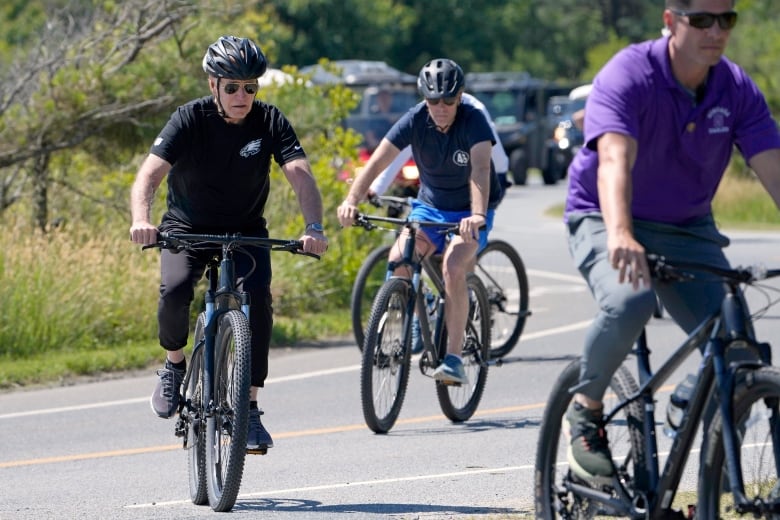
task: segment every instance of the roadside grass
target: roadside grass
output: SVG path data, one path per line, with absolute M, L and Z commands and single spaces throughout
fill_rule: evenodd
M 759 230 L 780 231 L 780 213 L 771 198 L 756 179 L 726 175 L 720 185 L 713 202 L 713 213 L 720 228 L 727 229 L 752 229 Z M 549 207 L 545 214 L 556 217 L 563 215 L 564 202 Z
M 156 341 L 156 312 L 159 272 L 158 255 L 128 247 L 126 236 L 118 236 L 115 230 L 100 232 L 93 229 L 57 229 L 46 234 L 25 232 L 23 227 L 4 222 L 0 238 L 0 391 L 35 385 L 58 385 L 83 377 L 110 377 L 110 373 L 157 367 L 165 354 Z M 292 265 L 292 273 L 284 273 L 285 264 L 275 275 L 274 293 L 276 314 L 271 348 L 351 335 L 349 310 L 345 304 L 327 304 L 326 295 L 307 295 L 318 300 L 314 311 L 308 311 L 303 300 L 310 290 L 296 286 L 300 266 Z M 758 181 L 726 176 L 715 199 L 715 214 L 722 227 L 780 230 L 780 215 Z M 562 214 L 562 204 L 549 209 L 547 214 L 558 217 Z

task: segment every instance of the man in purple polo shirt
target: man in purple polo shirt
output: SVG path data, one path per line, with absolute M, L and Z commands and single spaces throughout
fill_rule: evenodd
M 666 0 L 662 19 L 667 30 L 663 38 L 629 46 L 615 55 L 599 72 L 587 102 L 584 128 L 586 144 L 574 159 L 569 170 L 570 183 L 565 212 L 571 256 L 590 287 L 600 310 L 586 335 L 580 378 L 572 404 L 566 414 L 571 436 L 568 457 L 571 468 L 578 476 L 597 482 L 610 482 L 613 467 L 604 428 L 602 399 L 613 373 L 625 358 L 655 308 L 655 296 L 645 255 L 649 251 L 673 260 L 682 258 L 729 266 L 722 249 L 730 242 L 716 228 L 710 204 L 736 145 L 780 208 L 780 135 L 761 92 L 743 70 L 722 55 L 737 18 L 733 0 Z M 720 304 L 723 291 L 719 284 L 688 282 L 681 284 L 658 284 L 655 289 L 669 314 L 687 333 Z

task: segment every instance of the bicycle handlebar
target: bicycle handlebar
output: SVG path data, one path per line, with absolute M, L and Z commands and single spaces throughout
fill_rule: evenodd
M 411 207 L 412 203 L 412 197 L 403 197 L 380 195 L 373 195 L 367 201 L 374 206 L 380 208 L 386 205 L 398 208 Z
M 246 236 L 239 233 L 213 234 L 203 234 L 168 232 L 160 232 L 156 243 L 142 246 L 142 250 L 152 248 L 167 249 L 179 251 L 197 249 L 207 244 L 227 245 L 230 250 L 243 245 L 248 245 L 267 248 L 273 251 L 286 251 L 291 253 L 320 259 L 320 255 L 302 251 L 303 242 L 299 240 Z
M 652 277 L 664 281 L 678 281 L 691 280 L 696 277 L 695 272 L 704 272 L 717 276 L 725 282 L 735 284 L 750 284 L 755 282 L 780 276 L 780 269 L 769 269 L 760 265 L 731 268 L 723 268 L 699 262 L 671 261 L 660 255 L 648 254 L 647 258 Z
M 384 222 L 399 226 L 417 229 L 427 227 L 435 227 L 444 228 L 439 233 L 450 233 L 459 234 L 459 224 L 450 222 L 425 221 L 406 218 L 385 217 L 376 215 L 363 214 L 359 212 L 352 226 L 361 227 L 367 230 L 371 230 L 379 228 L 374 222 Z

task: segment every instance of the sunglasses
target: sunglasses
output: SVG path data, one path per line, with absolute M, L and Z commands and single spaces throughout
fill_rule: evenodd
M 718 14 L 705 12 L 693 12 L 670 9 L 676 15 L 688 17 L 688 22 L 690 26 L 699 29 L 706 29 L 712 27 L 717 19 L 720 29 L 725 30 L 730 30 L 736 25 L 738 16 L 736 11 L 730 11 Z
M 457 96 L 454 97 L 449 97 L 434 99 L 427 98 L 425 99 L 428 104 L 432 106 L 438 105 L 442 100 L 446 106 L 450 106 L 454 105 L 457 101 Z
M 236 83 L 225 83 L 224 86 L 224 92 L 229 95 L 235 94 L 241 88 L 242 84 Z M 243 88 L 246 93 L 250 95 L 254 95 L 257 93 L 259 86 L 255 83 L 243 83 Z

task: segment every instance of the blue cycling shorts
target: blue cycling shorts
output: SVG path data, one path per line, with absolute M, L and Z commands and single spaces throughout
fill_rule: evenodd
M 412 208 L 408 218 L 421 221 L 446 222 L 458 223 L 462 219 L 468 217 L 472 214 L 470 210 L 462 211 L 451 211 L 439 210 L 414 199 L 412 202 Z M 436 253 L 443 253 L 446 243 L 446 234 L 438 232 L 438 228 L 421 228 L 436 248 Z M 488 235 L 493 226 L 495 211 L 494 209 L 488 209 L 486 213 L 486 226 L 479 232 L 479 244 L 478 251 L 480 251 L 487 245 L 488 239 Z

